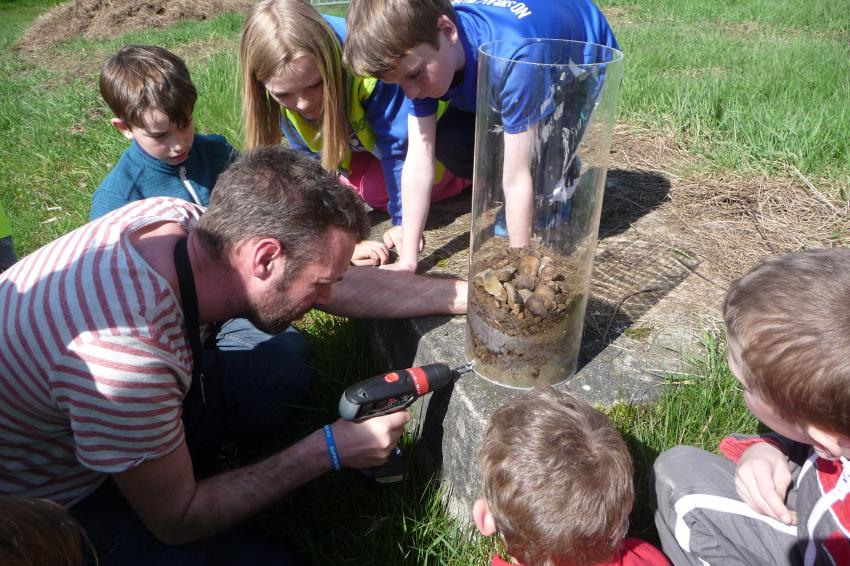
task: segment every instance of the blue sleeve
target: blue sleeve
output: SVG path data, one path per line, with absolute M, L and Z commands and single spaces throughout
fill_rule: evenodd
M 281 112 L 280 119 L 280 129 L 290 148 L 302 153 L 310 155 L 311 157 L 318 158 L 318 154 L 314 153 L 309 149 L 301 136 L 290 123 L 285 114 Z
M 119 159 L 114 168 L 109 172 L 93 195 L 89 221 L 96 219 L 130 203 L 144 198 L 138 189 L 137 184 L 139 172 L 126 169 L 126 165 L 123 159 Z
M 491 81 L 490 99 L 501 115 L 502 123 L 505 133 L 514 134 L 527 130 L 530 126 L 554 114 L 565 112 L 564 123 L 574 130 L 583 130 L 582 118 L 587 119 L 601 90 L 605 75 L 594 66 L 565 65 L 543 66 L 515 63 L 515 61 L 547 63 L 558 58 L 556 54 L 551 54 L 547 46 L 539 43 L 523 46 L 503 62 L 492 65 L 491 72 L 495 80 Z M 569 93 L 570 105 L 564 104 Z M 520 44 L 528 40 L 519 39 Z
M 401 192 L 401 174 L 407 149 L 408 131 L 408 115 L 410 111 L 411 103 L 397 86 L 378 81 L 372 95 L 365 103 L 367 120 L 376 137 L 376 152 L 382 165 L 388 198 L 387 209 L 394 225 L 400 224 L 402 211 Z
M 439 103 L 437 99 L 428 98 L 426 99 L 416 99 L 411 101 L 411 105 L 409 113 L 417 117 L 425 117 L 433 115 L 437 113 Z
M 232 146 L 224 136 L 217 134 L 210 134 L 206 136 L 211 141 L 215 143 L 214 165 L 216 169 L 216 175 L 226 169 L 239 155 L 238 151 Z

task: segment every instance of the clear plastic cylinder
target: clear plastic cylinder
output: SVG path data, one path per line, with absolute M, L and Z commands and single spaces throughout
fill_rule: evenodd
M 622 53 L 613 48 L 581 42 L 544 39 L 512 39 L 488 43 L 480 47 L 477 104 L 470 261 L 470 279 L 466 350 L 468 360 L 475 362 L 475 372 L 489 380 L 516 388 L 561 383 L 576 372 L 613 130 L 616 101 L 622 77 Z

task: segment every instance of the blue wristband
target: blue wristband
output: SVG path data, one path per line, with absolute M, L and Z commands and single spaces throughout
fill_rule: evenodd
M 333 469 L 337 471 L 341 469 L 341 466 L 334 438 L 332 429 L 330 424 L 328 424 L 323 427 L 328 452 Z

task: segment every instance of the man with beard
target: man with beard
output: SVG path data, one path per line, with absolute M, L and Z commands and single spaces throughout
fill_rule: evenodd
M 355 424 L 339 420 L 259 463 L 195 480 L 196 455 L 217 445 L 217 421 L 224 419 L 231 434 L 280 430 L 280 400 L 290 394 L 285 363 L 261 356 L 262 344 L 252 350 L 203 349 L 202 343 L 218 321 L 244 317 L 261 330 L 275 334 L 315 305 L 346 316 L 408 316 L 465 310 L 465 283 L 367 268 L 347 268 L 353 247 L 368 232 L 368 219 L 355 194 L 343 187 L 316 162 L 278 146 L 246 153 L 220 177 L 207 210 L 169 197 L 135 202 L 78 229 L 26 257 L 0 278 L 0 493 L 47 498 L 68 507 L 89 533 L 101 564 L 223 563 L 256 564 L 298 563 L 288 550 L 235 527 L 295 488 L 335 467 L 369 468 L 385 461 L 410 417 L 405 411 Z

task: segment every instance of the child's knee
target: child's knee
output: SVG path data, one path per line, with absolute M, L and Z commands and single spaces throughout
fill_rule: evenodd
M 683 488 L 683 484 L 687 478 L 693 462 L 698 461 L 705 452 L 697 447 L 683 445 L 674 447 L 660 454 L 654 462 L 652 471 L 653 499 L 654 507 L 664 506 L 672 504 L 671 499 Z

